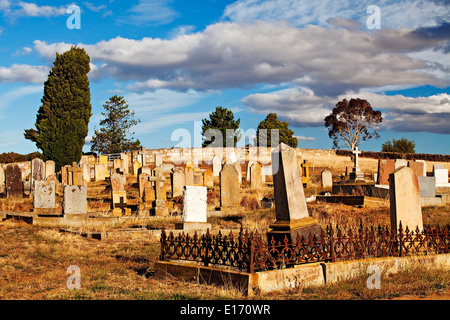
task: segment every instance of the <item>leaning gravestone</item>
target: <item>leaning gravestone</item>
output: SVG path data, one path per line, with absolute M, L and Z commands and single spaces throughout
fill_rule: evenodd
M 283 241 L 286 236 L 290 242 L 294 240 L 299 236 L 306 238 L 311 234 L 319 235 L 322 229 L 316 220 L 309 216 L 301 178 L 295 151 L 282 142 L 272 153 L 272 161 L 275 203 L 276 211 L 276 221 L 270 227 L 268 234 L 268 240 L 271 241 L 272 237 L 276 242 Z
M 415 230 L 417 226 L 419 230 L 423 230 L 423 223 L 420 199 L 420 195 L 418 179 L 412 170 L 408 167 L 401 167 L 391 174 L 389 180 L 390 200 L 390 208 L 391 230 L 398 230 L 401 222 L 404 231 L 408 227 L 410 231 Z
M 64 185 L 64 191 L 63 210 L 64 214 L 87 214 L 87 186 L 73 185 Z
M 203 186 L 185 186 L 183 189 L 183 213 L 181 217 L 181 223 L 177 223 L 175 227 L 179 230 L 206 230 L 207 228 L 211 228 L 211 224 L 207 223 L 207 188 Z
M 220 201 L 221 207 L 235 207 L 240 205 L 240 190 L 239 175 L 235 165 L 233 164 L 225 164 L 220 174 Z
M 24 189 L 22 179 L 22 174 L 20 169 L 18 165 L 12 164 L 11 164 L 7 166 L 6 171 L 6 188 L 7 196 L 8 198 L 23 197 L 23 193 Z
M 34 213 L 39 215 L 46 214 L 56 214 L 56 186 L 55 181 L 42 181 L 36 180 L 34 181 L 33 196 L 33 201 Z

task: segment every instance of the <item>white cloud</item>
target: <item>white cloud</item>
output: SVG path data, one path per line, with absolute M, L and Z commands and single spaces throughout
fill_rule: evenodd
M 318 138 L 315 137 L 312 137 L 298 136 L 294 136 L 300 141 L 314 141 Z
M 130 39 L 119 37 L 89 45 L 77 44 L 86 49 L 94 62 L 103 62 L 106 66 L 102 71 L 104 76 L 112 76 L 120 80 L 131 80 L 136 82 L 129 88 L 135 90 L 152 90 L 163 88 L 181 90 L 206 90 L 250 86 L 258 84 L 277 84 L 285 82 L 297 82 L 302 85 L 308 85 L 318 95 L 337 95 L 350 90 L 358 91 L 362 88 L 385 86 L 448 85 L 449 80 L 447 75 L 437 72 L 442 67 L 417 58 L 413 58 L 407 54 L 431 49 L 443 44 L 443 39 L 422 36 L 415 33 L 411 29 L 389 30 L 368 33 L 360 30 L 340 29 L 329 29 L 317 26 L 309 26 L 299 29 L 280 23 L 259 22 L 254 24 L 230 23 L 218 23 L 207 27 L 204 31 L 179 36 L 169 40 L 154 38 Z M 34 49 L 44 57 L 53 58 L 56 51 L 60 52 L 68 49 L 71 45 L 63 42 L 50 44 L 36 39 Z
M 139 0 L 139 3 L 131 8 L 128 12 L 128 14 L 117 19 L 118 22 L 123 23 L 137 25 L 152 25 L 154 26 L 167 24 L 171 22 L 177 17 L 178 17 L 178 13 L 170 6 L 171 0 Z
M 400 28 L 404 27 L 415 28 L 419 26 L 435 26 L 439 21 L 447 20 L 450 15 L 449 8 L 443 1 L 421 0 L 383 0 L 374 2 L 373 0 L 349 1 L 323 0 L 319 1 L 291 0 L 238 0 L 226 7 L 222 17 L 234 22 L 240 22 L 253 23 L 260 20 L 272 22 L 279 21 L 285 21 L 294 26 L 305 26 L 309 24 L 317 24 L 322 26 L 326 26 L 337 21 L 328 19 L 341 18 L 359 21 L 360 24 L 365 26 L 366 22 L 370 15 L 367 11 L 368 6 L 376 4 L 380 9 L 381 21 L 381 29 L 392 28 Z
M 40 84 L 44 83 L 47 77 L 49 70 L 49 68 L 45 66 L 34 66 L 23 64 L 14 64 L 10 67 L 0 67 L 0 83 L 20 82 Z
M 15 10 L 13 14 L 16 16 L 42 17 L 51 17 L 56 16 L 65 15 L 66 13 L 67 6 L 61 6 L 59 7 L 43 5 L 45 6 L 38 6 L 37 4 L 20 1 L 18 4 L 19 9 Z
M 418 97 L 414 98 L 401 95 L 390 96 L 363 91 L 356 93 L 343 94 L 336 97 L 316 96 L 311 90 L 303 88 L 292 88 L 261 94 L 252 94 L 241 100 L 253 113 L 266 114 L 270 112 L 276 112 L 282 120 L 286 120 L 293 126 L 301 127 L 306 126 L 323 126 L 325 116 L 329 114 L 336 103 L 344 99 L 359 98 L 367 100 L 375 110 L 381 110 L 384 118 L 380 128 L 387 128 L 394 131 L 403 132 L 417 132 L 421 131 L 446 134 L 450 133 L 450 95 L 444 93 L 425 97 Z

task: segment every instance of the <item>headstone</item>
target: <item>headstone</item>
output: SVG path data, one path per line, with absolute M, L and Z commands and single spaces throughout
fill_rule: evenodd
M 41 181 L 45 180 L 45 164 L 43 160 L 38 158 L 34 158 L 31 162 L 31 189 L 33 189 L 34 185 L 34 181 L 39 180 L 37 181 Z
M 173 169 L 172 178 L 172 197 L 177 197 L 182 196 L 183 192 L 183 189 L 186 184 L 185 182 L 186 180 L 184 169 L 180 167 L 176 167 Z
M 141 162 L 140 162 L 136 160 L 135 160 L 132 165 L 133 173 L 134 176 L 137 176 L 138 174 L 138 169 L 141 168 L 142 164 L 141 166 Z
M 249 161 L 247 164 L 246 177 L 246 179 L 249 183 L 251 179 L 250 176 L 250 170 L 251 166 L 256 162 L 252 161 Z
M 408 165 L 408 161 L 405 159 L 396 159 L 395 162 L 395 170 L 396 170 L 404 166 L 407 166 Z
M 65 185 L 69 185 L 69 177 L 68 170 L 69 166 L 67 165 L 62 167 L 61 168 L 61 182 L 63 186 Z
M 45 179 L 46 179 L 50 176 L 55 176 L 55 161 L 49 160 L 48 159 L 45 163 Z
M 228 164 L 232 164 L 237 163 L 237 156 L 235 152 L 234 151 L 230 153 L 226 162 Z
M 0 166 L 0 193 L 5 193 L 5 173 L 3 167 Z
M 389 159 L 380 159 L 378 165 L 378 179 L 377 183 L 381 185 L 389 185 L 389 175 L 395 171 L 395 160 Z
M 262 171 L 261 167 L 259 163 L 255 163 L 251 166 L 250 171 L 250 185 L 252 189 L 258 189 L 262 188 Z
M 421 197 L 433 197 L 433 199 L 436 195 L 436 178 L 434 177 L 422 176 L 418 176 L 418 178 L 419 192 Z
M 163 158 L 161 154 L 156 154 L 155 157 L 155 166 L 157 167 L 161 167 L 163 162 Z
M 112 201 L 112 209 L 116 208 L 116 204 L 120 203 L 122 197 L 122 202 L 126 203 L 127 201 L 126 193 L 125 189 L 126 179 L 124 175 L 119 173 L 112 173 L 110 179 L 111 183 Z
M 87 214 L 87 186 L 75 185 L 64 185 L 64 191 L 63 210 L 64 214 Z
M 222 161 L 218 156 L 214 156 L 212 161 L 213 173 L 213 177 L 219 177 L 220 173 L 220 172 L 222 169 Z
M 286 236 L 291 242 L 298 236 L 302 236 L 306 239 L 310 234 L 320 234 L 322 229 L 316 220 L 309 216 L 304 192 L 295 150 L 282 143 L 271 154 L 272 160 L 274 192 L 276 215 L 276 221 L 270 227 L 268 234 L 268 240 L 270 241 L 272 237 L 277 241 L 283 241 Z
M 206 230 L 207 228 L 211 228 L 211 224 L 207 223 L 207 188 L 203 186 L 185 186 L 183 189 L 183 213 L 181 217 L 181 223 L 176 223 L 176 229 L 189 230 Z
M 33 197 L 33 205 L 35 214 L 55 214 L 56 198 L 56 186 L 55 181 L 46 181 L 34 180 Z
M 141 165 L 142 166 L 146 166 L 147 164 L 146 159 L 146 155 L 143 153 L 139 154 L 138 155 L 138 160 Z
M 427 165 L 425 160 L 415 160 L 415 162 L 419 162 L 423 163 L 423 171 L 422 176 L 427 176 Z
M 106 168 L 104 164 L 95 164 L 94 167 L 94 177 L 95 181 L 104 181 L 106 177 Z
M 121 164 L 123 171 L 124 169 L 124 174 L 129 174 L 129 158 L 127 154 L 126 153 L 122 153 L 121 156 L 122 163 Z
M 91 172 L 89 163 L 84 163 L 81 165 L 82 173 L 82 177 L 83 185 L 88 185 L 88 184 L 91 180 Z
M 239 175 L 234 164 L 225 164 L 222 169 L 220 173 L 220 201 L 221 207 L 234 207 L 240 205 L 240 190 Z
M 24 189 L 22 179 L 22 174 L 20 169 L 18 165 L 14 164 L 9 164 L 6 169 L 6 188 L 7 196 L 8 198 L 23 197 L 23 193 Z
M 213 188 L 213 173 L 211 169 L 206 169 L 203 173 L 203 185 L 207 187 L 208 188 Z
M 240 185 L 242 182 L 242 174 L 241 165 L 238 163 L 234 163 L 235 166 L 238 173 L 238 179 Z
M 434 174 L 434 176 L 436 179 L 436 185 L 447 185 L 449 180 L 448 179 L 448 169 L 439 168 L 435 166 L 433 170 Z
M 185 170 L 185 184 L 189 186 L 193 186 L 194 184 L 194 168 L 191 166 L 186 165 Z
M 321 178 L 322 188 L 327 189 L 332 189 L 333 185 L 332 173 L 328 170 L 323 170 L 321 174 Z
M 410 161 L 408 163 L 408 167 L 410 167 L 417 176 L 424 176 L 424 168 L 425 164 L 424 162 Z
M 108 164 L 108 159 L 107 155 L 99 155 L 98 158 L 98 163 L 101 164 L 105 165 L 107 168 Z
M 389 182 L 390 196 L 390 206 L 391 230 L 398 230 L 401 222 L 404 231 L 408 227 L 410 231 L 415 230 L 417 226 L 419 230 L 423 230 L 423 223 L 420 199 L 420 193 L 419 189 L 418 178 L 410 168 L 403 166 L 396 170 L 394 173 L 390 174 Z

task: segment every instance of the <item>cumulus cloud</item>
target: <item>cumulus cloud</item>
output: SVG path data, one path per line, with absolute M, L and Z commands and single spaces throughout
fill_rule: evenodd
M 167 24 L 171 22 L 178 17 L 178 14 L 170 5 L 172 1 L 170 0 L 139 0 L 139 3 L 131 8 L 126 14 L 116 20 L 120 23 L 123 23 L 137 25 L 150 25 L 154 26 Z
M 242 99 L 243 104 L 252 112 L 264 114 L 275 111 L 283 120 L 287 120 L 291 125 L 299 127 L 306 126 L 312 127 L 323 126 L 325 116 L 329 114 L 336 103 L 344 99 L 359 98 L 368 100 L 374 109 L 382 111 L 384 119 L 380 127 L 400 132 L 416 132 L 421 131 L 435 133 L 450 133 L 450 95 L 444 93 L 425 97 L 408 97 L 401 95 L 395 95 L 391 96 L 363 91 L 356 93 L 343 94 L 336 97 L 317 96 L 310 90 L 303 88 L 292 88 L 261 94 L 253 94 Z
M 0 67 L 0 83 L 19 82 L 40 84 L 44 83 L 47 77 L 49 70 L 49 68 L 45 66 L 34 66 L 23 64 L 14 64 L 10 67 Z
M 411 52 L 431 50 L 445 41 L 435 37 L 425 37 L 415 34 L 412 29 L 390 30 L 368 33 L 360 30 L 342 29 L 329 29 L 318 26 L 310 26 L 300 29 L 281 23 L 258 22 L 254 24 L 232 23 L 218 23 L 207 27 L 204 31 L 181 35 L 169 40 L 154 38 L 130 39 L 119 37 L 93 44 L 77 44 L 86 49 L 93 61 L 105 64 L 104 75 L 116 77 L 120 80 L 132 80 L 136 82 L 129 88 L 136 90 L 153 90 L 163 88 L 181 90 L 204 90 L 251 86 L 258 84 L 274 84 L 295 81 L 303 85 L 307 84 L 317 95 L 337 95 L 350 90 L 358 91 L 362 88 L 401 85 L 413 86 L 426 84 L 437 85 L 449 84 L 445 75 L 434 72 L 438 67 L 423 60 L 409 56 Z M 71 45 L 63 42 L 50 44 L 36 39 L 34 49 L 44 57 L 54 57 L 56 51 L 60 52 L 68 49 Z

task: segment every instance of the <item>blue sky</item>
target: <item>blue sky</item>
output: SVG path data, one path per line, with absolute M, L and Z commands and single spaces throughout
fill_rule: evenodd
M 62 1 L 0 0 L 0 152 L 30 153 L 37 150 L 35 144 L 24 139 L 22 130 L 34 127 L 43 92 L 43 86 L 57 52 L 65 52 L 72 44 L 85 48 L 91 58 L 90 86 L 93 115 L 90 119 L 88 140 L 100 122 L 103 103 L 115 94 L 123 96 L 141 121 L 135 129 L 135 135 L 147 149 L 193 145 L 200 140 L 200 121 L 218 106 L 228 107 L 241 121 L 241 128 L 246 136 L 251 137 L 260 121 L 270 112 L 276 112 L 282 120 L 288 121 L 299 140 L 299 148 L 329 149 L 333 145 L 323 125 L 324 118 L 338 101 L 355 97 L 367 99 L 375 109 L 382 111 L 384 119 L 379 129 L 380 138 L 361 143 L 360 150 L 379 151 L 384 140 L 405 137 L 416 142 L 416 152 L 450 154 L 450 3 L 444 0 L 414 1 L 385 1 L 223 0 L 142 0 L 126 1 L 110 0 L 66 2 Z M 66 10 L 71 4 L 80 7 L 80 29 L 69 29 L 66 24 L 72 13 Z M 372 5 L 379 7 L 379 14 L 367 9 Z M 87 142 L 83 151 L 90 151 Z

